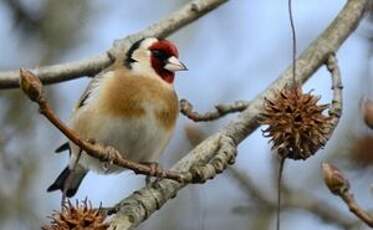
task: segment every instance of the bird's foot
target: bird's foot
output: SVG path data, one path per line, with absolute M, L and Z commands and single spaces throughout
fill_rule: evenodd
M 105 151 L 107 154 L 107 161 L 103 163 L 103 167 L 104 169 L 107 173 L 111 171 L 109 170 L 112 170 L 114 163 L 115 160 L 118 159 L 122 158 L 121 154 L 114 148 L 110 146 L 105 146 Z
M 140 162 L 143 164 L 149 166 L 150 170 L 150 171 L 149 175 L 146 176 L 145 181 L 147 186 L 151 186 L 152 187 L 159 181 L 164 177 L 164 171 L 160 164 L 157 162 Z

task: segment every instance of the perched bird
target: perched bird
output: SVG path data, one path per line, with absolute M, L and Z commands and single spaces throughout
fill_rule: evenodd
M 112 146 L 124 155 L 127 159 L 139 162 L 156 162 L 168 143 L 174 128 L 179 111 L 178 99 L 173 86 L 175 71 L 188 70 L 183 63 L 179 61 L 177 48 L 173 43 L 167 40 L 150 37 L 138 41 L 133 44 L 123 58 L 116 59 L 111 68 L 93 79 L 80 99 L 72 115 L 69 125 L 74 130 L 83 138 L 93 140 L 97 143 Z M 82 152 L 76 167 L 72 170 L 80 151 L 79 147 L 70 142 L 58 148 L 57 152 L 70 149 L 70 163 L 47 190 L 49 192 L 61 189 L 69 197 L 74 195 L 86 173 L 90 170 L 105 174 L 124 171 L 113 164 L 109 166 Z

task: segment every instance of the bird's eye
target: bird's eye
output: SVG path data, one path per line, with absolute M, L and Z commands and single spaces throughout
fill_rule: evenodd
M 161 60 L 166 60 L 168 58 L 167 53 L 166 55 L 163 51 L 159 50 L 153 50 L 151 51 L 153 56 Z

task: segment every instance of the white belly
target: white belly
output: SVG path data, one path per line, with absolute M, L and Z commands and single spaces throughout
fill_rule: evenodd
M 130 160 L 138 162 L 151 162 L 158 161 L 161 154 L 169 141 L 172 131 L 163 129 L 158 123 L 153 113 L 148 113 L 140 118 L 121 118 L 104 116 L 106 117 L 95 117 L 90 125 L 90 131 L 84 134 L 85 138 L 89 138 L 93 139 L 98 143 L 109 145 L 113 147 L 122 153 L 124 157 Z M 79 164 L 88 169 L 102 173 L 120 172 L 125 169 L 114 166 L 109 166 L 91 157 L 84 153 L 79 160 Z M 71 163 L 75 161 L 76 154 L 79 150 L 77 146 L 72 145 L 72 151 L 73 153 Z M 91 116 L 95 116 L 92 113 Z

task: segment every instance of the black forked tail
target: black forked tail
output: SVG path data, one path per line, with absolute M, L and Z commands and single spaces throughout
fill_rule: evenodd
M 47 192 L 51 192 L 53 191 L 60 190 L 63 192 L 65 188 L 65 186 L 68 186 L 66 190 L 66 195 L 67 197 L 71 197 L 75 195 L 83 179 L 87 172 L 87 171 L 81 168 L 77 167 L 75 171 L 73 172 L 70 170 L 68 166 L 67 166 L 57 178 L 54 182 L 53 184 L 48 187 Z M 70 174 L 71 176 L 70 182 L 66 182 Z

